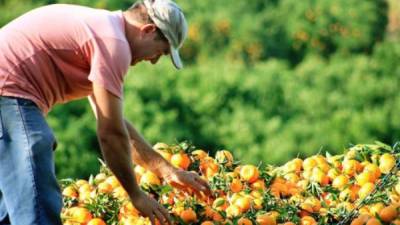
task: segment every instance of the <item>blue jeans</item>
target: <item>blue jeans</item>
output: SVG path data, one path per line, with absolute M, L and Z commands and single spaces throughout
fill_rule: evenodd
M 6 224 L 19 225 L 61 225 L 60 213 L 62 206 L 62 198 L 55 174 L 55 168 L 53 156 L 53 149 L 56 142 L 53 134 L 40 110 L 33 102 L 24 99 L 7 97 L 0 96 L 0 225 Z

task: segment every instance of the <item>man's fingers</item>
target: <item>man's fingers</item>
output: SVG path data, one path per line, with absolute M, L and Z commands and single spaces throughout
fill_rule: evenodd
M 158 208 L 155 208 L 154 211 L 154 213 L 156 217 L 161 225 L 165 225 L 165 221 L 166 219 L 161 213 Z
M 172 182 L 171 185 L 175 187 L 180 189 L 184 189 L 185 187 L 185 186 L 176 182 Z
M 209 186 L 208 183 L 199 177 L 197 176 L 195 176 L 192 181 L 191 183 L 191 187 L 197 191 L 200 192 L 202 192 L 209 195 L 210 193 L 211 195 L 211 191 Z
M 199 177 L 197 177 L 196 181 L 201 185 L 202 191 L 206 193 L 210 193 L 211 191 L 210 187 L 207 181 L 206 181 Z
M 170 184 L 175 187 L 187 192 L 190 192 L 190 190 L 197 192 L 202 192 L 207 195 L 211 195 L 211 190 L 207 181 L 201 178 L 196 172 L 192 171 L 182 171 L 176 178 L 178 179 L 171 180 Z
M 169 225 L 172 225 L 172 221 L 169 213 L 164 207 L 161 207 L 160 210 L 163 215 L 166 219 Z
M 149 216 L 150 221 L 152 225 L 156 225 L 154 215 L 151 213 Z

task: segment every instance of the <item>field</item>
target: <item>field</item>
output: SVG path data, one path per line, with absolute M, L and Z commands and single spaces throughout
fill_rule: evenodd
M 267 165 L 262 163 L 258 165 L 242 164 L 234 158 L 230 150 L 219 150 L 212 158 L 205 150 L 197 149 L 186 141 L 175 145 L 168 145 L 164 143 L 157 143 L 153 148 L 176 167 L 196 172 L 210 183 L 214 196 L 197 195 L 191 190 L 181 191 L 166 183 L 151 172 L 139 166 L 134 167 L 136 177 L 143 190 L 156 199 L 168 209 L 176 225 L 190 224 L 213 225 L 227 224 L 248 225 L 298 224 L 303 225 L 325 224 L 330 225 L 339 224 L 366 225 L 385 224 L 400 224 L 400 217 L 398 211 L 400 204 L 400 184 L 397 164 L 400 154 L 400 146 L 391 147 L 379 142 L 374 144 L 356 145 L 349 148 L 341 155 L 317 154 L 303 159 L 295 158 L 280 166 Z M 64 204 L 62 216 L 65 225 L 79 225 L 120 224 L 129 225 L 150 224 L 149 220 L 141 216 L 129 200 L 127 194 L 116 179 L 103 163 L 100 173 L 87 180 L 77 180 L 67 179 L 62 181 Z

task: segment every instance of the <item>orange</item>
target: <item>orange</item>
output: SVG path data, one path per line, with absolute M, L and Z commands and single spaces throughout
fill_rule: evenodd
M 230 190 L 235 193 L 236 193 L 241 191 L 243 187 L 242 182 L 238 179 L 233 179 L 230 185 Z
M 329 178 L 324 171 L 323 171 L 318 167 L 316 167 L 312 169 L 311 180 L 320 184 L 323 186 L 327 185 L 329 182 Z
M 276 221 L 275 217 L 272 216 L 267 214 L 261 214 L 256 217 L 256 222 L 260 225 L 275 225 L 277 224 Z
M 291 182 L 296 183 L 300 180 L 300 177 L 295 173 L 291 173 L 293 172 L 286 174 L 284 176 L 285 179 Z
M 95 219 L 91 219 L 87 224 L 88 225 L 106 225 L 106 223 L 100 218 L 93 218 Z
M 368 221 L 369 217 L 370 216 L 363 214 L 365 215 L 361 215 L 354 219 L 353 220 L 350 225 L 363 225 Z
M 213 203 L 213 208 L 220 211 L 225 210 L 228 206 L 226 199 L 222 197 L 219 197 L 215 199 Z
M 169 152 L 164 150 L 156 150 L 156 152 L 158 152 L 162 157 L 168 161 L 170 161 L 172 156 L 173 155 Z
M 303 218 L 311 215 L 311 213 L 305 210 L 300 210 L 299 215 L 302 219 Z
M 303 160 L 299 158 L 296 158 L 292 160 L 285 164 L 286 173 L 287 172 L 289 172 L 300 173 L 302 168 Z
M 354 209 L 355 205 L 347 201 L 342 201 L 344 202 L 341 202 L 337 204 L 337 208 L 343 208 L 347 210 L 348 211 L 352 211 Z
M 63 222 L 63 225 L 80 225 L 80 223 L 75 222 L 68 220 L 67 220 Z
M 213 225 L 215 224 L 211 221 L 205 221 L 200 224 L 202 225 Z
M 339 172 L 336 168 L 332 168 L 328 170 L 327 175 L 331 180 L 334 180 L 338 175 L 339 177 Z
M 105 182 L 101 182 L 97 187 L 98 191 L 102 193 L 111 193 L 113 189 L 111 185 L 109 183 Z
M 291 222 L 286 222 L 281 225 L 297 225 L 295 223 Z
M 108 177 L 105 181 L 105 182 L 110 184 L 111 185 L 113 189 L 119 186 L 120 186 L 120 182 L 118 180 L 115 176 L 112 176 Z
M 225 178 L 228 179 L 228 178 L 231 179 L 238 178 L 239 176 L 240 175 L 236 172 L 226 172 L 225 174 Z
M 397 182 L 397 183 L 394 188 L 395 192 L 399 195 L 400 195 L 400 182 Z
M 360 185 L 361 186 L 362 186 L 367 183 L 370 182 L 374 183 L 374 182 L 376 178 L 375 179 L 375 174 L 374 174 L 371 172 L 365 171 L 361 173 L 356 176 L 356 184 Z
M 240 177 L 244 180 L 250 183 L 251 183 L 257 180 L 259 176 L 259 172 L 257 168 L 258 167 L 256 167 L 252 165 L 245 165 L 241 167 L 240 172 Z
M 312 207 L 312 211 L 317 212 L 319 211 L 321 207 L 321 203 L 319 199 L 315 197 L 309 197 L 303 202 L 310 204 Z
M 154 146 L 153 144 L 153 149 L 156 150 L 169 151 L 170 149 L 168 148 L 170 148 L 168 144 L 160 142 L 156 143 Z
M 250 209 L 251 203 L 250 197 L 246 196 L 241 196 L 243 197 L 239 197 L 233 204 L 239 207 L 242 211 L 243 212 L 248 211 L 246 210 Z
M 365 183 L 362 187 L 361 185 L 361 188 L 358 193 L 359 198 L 362 199 L 363 199 L 369 195 L 374 189 L 375 185 L 373 183 L 369 182 Z
M 123 216 L 129 216 L 134 217 L 139 215 L 139 211 L 133 206 L 133 204 L 129 201 L 125 202 L 120 208 L 119 213 Z
M 271 192 L 276 191 L 277 191 L 281 194 L 283 195 L 281 196 L 288 196 L 289 194 L 289 187 L 287 183 L 286 182 L 280 183 L 282 182 L 275 182 L 271 185 L 270 189 L 271 187 Z
M 265 184 L 264 180 L 260 179 L 257 180 L 251 184 L 252 191 L 253 190 L 257 190 L 261 191 L 266 190 Z
M 339 199 L 342 201 L 349 201 L 353 202 L 355 201 L 357 197 L 357 193 L 352 191 L 352 189 L 348 188 L 347 188 L 342 191 L 341 191 L 339 195 Z
M 324 163 L 318 164 L 318 168 L 319 168 L 325 173 L 327 173 L 331 168 L 331 166 L 326 162 Z
M 344 173 L 350 176 L 354 176 L 357 172 L 361 171 L 362 167 L 359 161 L 352 159 L 348 160 L 344 160 L 342 166 L 343 164 L 343 173 Z
M 376 215 L 377 214 L 384 208 L 385 208 L 385 205 L 381 202 L 377 202 L 379 203 L 375 203 L 371 205 L 369 205 L 369 210 L 372 215 Z
M 263 194 L 264 193 L 260 190 L 254 190 L 250 192 L 250 196 L 253 198 L 262 198 Z
M 315 159 L 311 157 L 307 158 L 303 161 L 303 162 L 302 166 L 304 170 L 310 170 L 317 166 L 317 163 Z
M 345 175 L 340 175 L 338 176 L 333 180 L 332 185 L 333 187 L 341 190 L 342 189 L 347 185 L 348 185 L 349 181 L 349 178 Z
M 63 190 L 62 195 L 68 197 L 72 198 L 76 198 L 78 197 L 78 193 L 74 187 L 70 185 L 71 186 L 68 186 Z
M 171 164 L 178 168 L 185 169 L 183 170 L 187 170 L 191 162 L 190 159 L 186 153 L 175 153 L 177 154 L 173 154 L 171 158 Z
M 223 225 L 234 225 L 234 224 L 230 219 L 226 219 L 220 224 Z
M 81 184 L 79 188 L 79 191 L 80 193 L 85 192 L 89 192 L 93 190 L 93 187 L 88 183 L 83 183 L 85 184 Z
M 319 154 L 314 156 L 314 160 L 317 162 L 318 166 L 321 164 L 326 163 L 327 161 L 327 160 L 323 155 Z
M 364 214 L 368 216 L 372 215 L 370 212 L 369 207 L 367 206 L 362 206 L 359 210 L 359 212 L 362 216 Z
M 100 173 L 96 175 L 94 179 L 95 183 L 98 184 L 105 180 L 107 177 L 108 176 L 104 173 Z
M 140 185 L 148 186 L 161 185 L 161 181 L 160 180 L 157 176 L 157 175 L 150 171 L 147 171 L 146 173 L 141 176 L 140 181 Z
M 91 197 L 92 197 L 92 196 L 91 192 L 87 191 L 83 192 L 82 191 L 79 195 L 79 201 L 85 203 L 89 202 Z
M 214 211 L 212 218 L 213 221 L 220 222 L 224 220 L 223 216 L 218 212 L 216 211 Z
M 227 207 L 226 210 L 227 217 L 230 218 L 237 217 L 241 215 L 242 211 L 237 205 L 231 205 Z
M 355 147 L 353 147 L 346 152 L 345 155 L 345 159 L 347 160 L 354 159 L 356 157 L 358 148 L 357 147 L 356 145 Z
M 314 211 L 313 208 L 312 204 L 305 202 L 304 202 L 300 204 L 300 208 L 308 212 L 312 213 Z
M 388 223 L 397 218 L 398 214 L 396 207 L 392 205 L 391 205 L 384 208 L 379 212 L 379 216 L 383 221 Z
M 214 213 L 215 213 L 214 209 L 208 205 L 207 204 L 204 208 L 204 212 L 203 213 L 206 218 L 212 218 Z
M 237 221 L 237 224 L 239 225 L 253 225 L 252 221 L 250 219 L 243 217 L 241 218 Z
M 340 160 L 341 155 L 334 155 L 336 156 L 331 156 L 327 158 L 327 160 L 334 168 L 339 169 L 342 167 L 342 164 Z
M 303 180 L 299 180 L 296 184 L 296 186 L 304 190 L 306 190 L 307 186 L 309 185 L 309 181 L 304 179 Z
M 388 174 L 395 165 L 396 164 L 396 160 L 393 154 L 385 153 L 379 159 L 379 167 L 380 171 L 384 174 Z
M 261 210 L 263 207 L 263 199 L 261 198 L 256 198 L 253 200 L 254 206 L 253 204 L 254 209 L 259 210 Z
M 207 178 L 212 177 L 218 173 L 219 169 L 219 168 L 218 164 L 213 161 L 204 161 L 206 162 L 201 162 L 200 167 L 203 173 Z
M 367 171 L 372 173 L 373 175 L 374 173 L 375 180 L 379 178 L 381 176 L 381 172 L 379 168 L 376 164 L 370 163 L 369 163 L 364 167 L 364 171 Z
M 306 216 L 302 217 L 300 221 L 300 225 L 316 225 L 317 223 L 313 217 L 309 216 Z
M 359 191 L 361 187 L 357 185 L 353 185 L 349 187 L 350 191 L 350 198 L 352 201 L 356 201 L 358 194 Z
M 194 158 L 198 160 L 202 160 L 209 155 L 203 150 L 199 149 L 197 150 L 195 150 L 191 153 Z
M 180 218 L 186 223 L 192 223 L 197 221 L 197 216 L 194 210 L 190 208 L 183 210 L 180 214 Z
M 112 193 L 114 197 L 119 199 L 121 200 L 129 198 L 128 194 L 122 186 L 120 186 L 116 188 L 112 191 Z
M 371 218 L 367 221 L 366 225 L 382 225 L 382 223 L 376 218 L 373 217 Z
M 217 163 L 228 166 L 228 167 L 232 166 L 233 162 L 233 156 L 230 151 L 226 150 L 220 150 L 222 151 L 218 151 L 215 156 L 215 159 Z
M 72 220 L 81 223 L 88 223 L 92 218 L 92 216 L 89 210 L 85 208 L 81 207 L 74 207 L 69 210 L 71 210 L 71 214 Z

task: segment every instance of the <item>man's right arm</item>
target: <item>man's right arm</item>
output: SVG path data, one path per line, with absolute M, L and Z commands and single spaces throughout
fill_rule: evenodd
M 129 135 L 123 118 L 122 107 L 122 100 L 112 94 L 100 85 L 93 83 L 93 94 L 89 97 L 97 122 L 97 133 L 103 156 L 107 165 L 118 179 L 127 192 L 136 208 L 145 216 L 149 217 L 154 225 L 156 217 L 163 225 L 165 220 L 170 223 L 169 215 L 167 211 L 153 199 L 140 190 L 135 178 L 130 150 L 131 146 L 130 147 Z
M 133 167 L 131 161 L 129 136 L 122 118 L 122 103 L 120 99 L 111 94 L 101 86 L 93 84 L 93 90 L 92 101 L 95 107 L 94 111 L 97 118 L 97 135 L 105 161 L 115 175 L 126 189 L 131 197 L 140 191 L 135 179 L 134 174 L 126 171 L 133 171 Z

